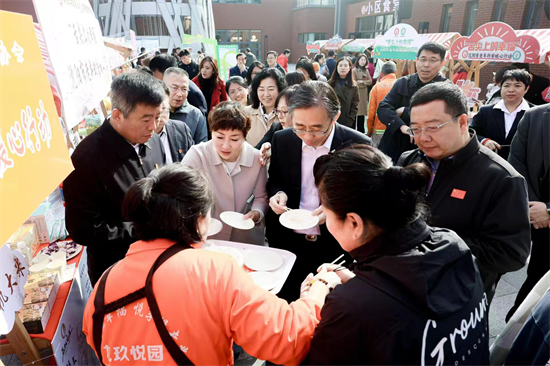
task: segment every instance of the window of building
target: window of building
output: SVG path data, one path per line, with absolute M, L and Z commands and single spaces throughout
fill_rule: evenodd
M 296 0 L 296 7 L 313 6 L 334 6 L 335 4 L 335 0 Z
M 186 34 L 190 35 L 192 34 L 191 29 L 191 24 L 192 24 L 190 16 L 181 16 L 181 20 L 183 27 L 183 33 Z
M 135 30 L 137 36 L 166 36 L 170 35 L 163 18 L 162 19 L 162 15 L 134 15 L 131 20 L 132 26 L 131 28 Z
M 302 43 L 313 42 L 319 40 L 326 40 L 327 38 L 327 33 L 299 33 L 298 36 L 298 43 Z
M 237 44 L 240 50 L 245 50 L 246 48 L 250 48 L 252 53 L 254 53 L 258 60 L 258 61 L 262 61 L 262 34 L 261 30 L 216 30 L 216 38 L 219 44 Z
M 421 22 L 419 23 L 418 32 L 419 34 L 428 33 L 429 33 L 429 22 Z
M 475 29 L 475 23 L 477 14 L 478 6 L 478 2 L 477 0 L 475 1 L 471 1 L 467 3 L 467 10 L 465 24 L 465 29 L 463 34 L 466 36 L 470 36 L 473 32 Z
M 538 27 L 539 22 L 540 18 L 540 14 L 543 12 L 544 0 L 527 0 L 526 4 L 525 13 L 525 17 L 524 22 L 523 29 L 534 29 Z
M 212 0 L 212 3 L 218 3 L 237 4 L 261 4 L 261 0 Z
M 499 21 L 504 22 L 507 7 L 508 3 L 508 0 L 496 0 L 494 6 L 492 18 L 492 21 Z
M 384 15 L 373 16 L 367 17 L 357 18 L 356 23 L 356 31 L 353 35 L 357 38 L 368 39 L 373 39 L 379 35 L 383 35 L 390 27 L 394 25 L 394 14 L 388 14 Z
M 443 16 L 441 28 L 441 32 L 449 32 L 450 25 L 453 7 L 453 4 L 447 4 L 443 6 Z

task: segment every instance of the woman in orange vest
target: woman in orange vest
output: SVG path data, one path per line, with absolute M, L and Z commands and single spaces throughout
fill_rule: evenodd
M 320 312 L 327 294 L 339 281 L 337 274 L 325 272 L 315 277 L 309 276 L 302 286 L 302 298 L 290 304 L 254 284 L 252 278 L 230 257 L 224 254 L 200 250 L 209 230 L 210 214 L 214 204 L 214 195 L 204 175 L 193 168 L 175 164 L 157 171 L 130 186 L 123 203 L 123 212 L 126 218 L 133 223 L 138 241 L 131 246 L 125 258 L 106 271 L 96 286 L 86 306 L 82 331 L 104 365 L 233 365 L 233 339 L 250 355 L 279 364 L 299 364 L 308 353 L 314 330 L 320 319 Z

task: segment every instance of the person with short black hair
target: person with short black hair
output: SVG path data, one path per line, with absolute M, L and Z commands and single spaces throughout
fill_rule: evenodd
M 196 77 L 199 73 L 199 66 L 193 59 L 189 50 L 185 49 L 179 53 L 180 59 L 181 57 L 181 63 L 180 61 L 177 66 L 186 71 L 189 76 L 190 80 L 191 80 Z
M 328 77 L 328 79 L 332 78 L 336 65 L 337 62 L 336 57 L 336 53 L 332 50 L 328 52 L 328 55 L 326 59 L 326 65 L 328 73 L 327 79 Z
M 268 68 L 261 71 L 252 81 L 250 97 L 251 97 L 252 104 L 244 109 L 245 113 L 250 116 L 252 125 L 251 129 L 246 138 L 247 142 L 253 146 L 256 146 L 268 131 L 273 123 L 279 119 L 274 111 L 274 104 L 279 92 L 286 88 L 286 82 L 283 74 L 276 69 L 272 68 Z
M 247 83 L 250 89 L 253 80 L 257 74 L 266 68 L 264 64 L 258 61 L 255 61 L 249 66 L 246 78 Z
M 245 64 L 247 68 L 250 68 L 251 64 L 257 62 L 257 59 L 254 53 L 252 53 L 250 48 L 246 48 L 245 52 L 246 58 L 246 64 Z
M 202 50 L 198 50 L 197 53 L 197 58 L 196 63 L 200 65 L 202 61 L 205 57 L 205 55 L 204 55 Z
M 306 80 L 314 80 L 314 81 L 318 80 L 312 62 L 307 58 L 298 61 L 296 65 L 296 70 L 302 72 L 306 78 Z
M 526 63 L 514 63 L 512 65 L 520 69 L 524 69 L 526 71 L 530 74 L 530 87 L 525 96 L 525 99 L 529 102 L 535 105 L 542 105 L 548 103 L 548 99 L 545 99 L 544 90 L 545 92 L 549 86 L 550 88 L 550 79 L 535 74 L 530 71 L 530 65 Z
M 465 241 L 477 259 L 487 298 L 491 302 L 500 277 L 505 273 L 518 270 L 523 267 L 529 254 L 530 242 L 528 202 L 525 180 L 509 163 L 479 143 L 475 131 L 469 132 L 467 98 L 459 87 L 451 83 L 432 83 L 421 88 L 412 98 L 410 104 L 410 134 L 419 148 L 403 153 L 397 165 L 405 166 L 415 163 L 422 162 L 431 168 L 432 175 L 427 191 L 427 201 L 431 208 L 432 217 L 431 222 L 435 226 L 453 230 Z
M 92 284 L 96 283 L 103 272 L 113 264 L 124 257 L 135 236 L 133 225 L 122 217 L 121 203 L 127 190 L 133 182 L 145 177 L 152 171 L 165 163 L 165 153 L 158 135 L 154 133 L 165 97 L 165 90 L 155 78 L 143 72 L 122 73 L 114 79 L 111 85 L 112 112 L 100 127 L 77 146 L 71 157 L 75 169 L 65 180 L 63 184 L 66 207 L 66 225 L 72 239 L 87 247 L 88 259 L 88 271 Z
M 439 72 L 445 61 L 446 48 L 442 45 L 438 43 L 430 41 L 422 45 L 417 52 L 416 63 L 417 73 L 405 76 L 396 81 L 391 90 L 380 103 L 377 113 L 379 119 L 386 127 L 384 134 L 379 145 L 379 149 L 390 157 L 395 163 L 402 153 L 416 148 L 408 131 L 410 122 L 410 113 L 409 104 L 412 97 L 418 90 L 424 86 L 432 83 L 441 82 L 452 83 Z
M 358 88 L 354 78 L 354 74 L 352 70 L 352 65 L 351 60 L 347 57 L 343 57 L 338 60 L 335 70 L 329 82 L 329 83 L 335 91 L 340 101 L 340 109 L 341 113 L 338 119 L 339 123 L 352 129 L 356 129 L 356 119 L 359 102 Z
M 248 68 L 246 66 L 246 59 L 247 59 L 246 55 L 242 53 L 239 53 L 236 55 L 237 65 L 229 69 L 229 76 L 231 77 L 235 76 L 239 76 L 243 78 L 246 78 L 248 72 Z
M 197 144 L 208 140 L 206 119 L 199 109 L 190 104 L 188 100 L 188 95 L 191 89 L 191 85 L 194 85 L 185 71 L 176 67 L 172 67 L 166 70 L 164 77 L 164 82 L 169 89 L 170 119 L 184 122 L 189 127 L 194 143 Z
M 355 259 L 350 270 L 336 264 L 323 264 L 318 270 L 336 271 L 343 283 L 330 294 L 321 315 L 321 321 L 315 332 L 306 364 L 317 365 L 369 365 L 436 364 L 444 358 L 446 364 L 487 365 L 489 361 L 488 305 L 475 259 L 464 241 L 454 231 L 426 225 L 429 209 L 424 203 L 424 193 L 430 179 L 430 170 L 422 164 L 414 164 L 403 168 L 392 166 L 391 159 L 378 150 L 369 146 L 355 146 L 318 158 L 314 168 L 315 181 L 327 218 L 327 227 L 343 249 Z M 475 316 L 475 321 L 468 323 L 468 336 L 454 342 L 455 329 L 464 329 L 464 323 Z M 450 335 L 450 342 L 442 342 Z
M 227 225 L 217 234 L 211 237 L 212 239 L 225 240 L 261 245 L 265 244 L 264 226 L 262 220 L 268 208 L 266 187 L 267 177 L 267 170 L 261 163 L 259 158 L 260 152 L 246 142 L 246 137 L 251 127 L 250 117 L 246 115 L 238 102 L 222 102 L 209 114 L 209 126 L 212 133 L 212 140 L 193 146 L 181 163 L 192 166 L 203 171 L 209 178 L 216 197 L 216 206 L 212 213 L 213 218 L 220 219 L 221 212 L 230 211 L 240 212 L 245 215 L 243 219 L 252 219 L 256 226 L 250 230 L 240 230 Z M 249 203 L 249 197 L 253 197 L 253 201 Z
M 295 288 L 307 274 L 311 272 L 322 263 L 331 261 L 343 253 L 341 248 L 327 230 L 324 224 L 325 218 L 313 177 L 313 166 L 317 158 L 354 143 L 370 144 L 370 138 L 336 122 L 340 114 L 339 98 L 328 83 L 317 81 L 306 81 L 296 87 L 288 101 L 288 113 L 294 126 L 275 133 L 271 142 L 272 151 L 267 188 L 271 209 L 266 216 L 266 233 L 270 246 L 291 251 L 297 255 L 295 264 L 278 296 L 287 299 L 296 299 L 299 295 Z M 288 209 L 304 209 L 319 217 L 319 225 L 307 230 L 294 231 L 282 226 L 279 220 L 279 216 Z
M 136 63 L 137 66 L 143 66 L 142 63 L 143 60 L 146 56 L 146 49 L 145 47 L 141 47 L 139 57 Z
M 496 72 L 494 76 L 495 84 L 497 88 L 497 89 L 492 92 L 491 96 L 487 101 L 485 104 L 487 106 L 491 105 L 495 105 L 502 100 L 501 95 L 501 89 L 500 91 L 503 76 L 506 71 L 517 69 L 515 66 L 505 66 L 507 67 L 503 67 Z
M 281 72 L 283 76 L 287 73 L 286 72 L 284 68 L 280 65 L 277 62 L 278 53 L 275 51 L 268 51 L 266 54 L 266 66 L 269 68 L 274 68 Z
M 368 115 L 369 99 L 369 88 L 373 83 L 371 76 L 368 69 L 369 62 L 367 56 L 364 54 L 359 54 L 354 64 L 353 76 L 357 84 L 358 90 L 359 101 L 357 115 L 357 130 L 362 133 L 365 133 L 365 128 L 366 116 Z
M 470 128 L 476 131 L 477 136 L 482 145 L 485 146 L 507 160 L 510 150 L 510 146 L 517 130 L 518 124 L 525 112 L 535 106 L 523 99 L 529 89 L 529 84 L 531 80 L 528 72 L 520 69 L 514 69 L 505 72 L 501 81 L 501 87 L 500 91 L 502 99 L 495 105 L 485 106 L 481 107 L 471 123 Z
M 321 75 L 322 75 L 326 78 L 328 78 L 329 77 L 328 70 L 326 66 L 326 59 L 324 54 L 322 53 L 317 53 L 314 58 L 314 62 L 316 62 L 319 64 L 320 68 L 318 76 Z
M 229 97 L 232 101 L 239 102 L 243 107 L 243 108 L 249 105 L 249 96 L 248 87 L 245 81 L 242 77 L 238 76 L 234 76 L 227 80 L 226 85 L 226 92 Z
M 284 72 L 288 72 L 288 68 L 289 58 L 291 53 L 290 49 L 285 49 L 283 53 L 279 55 L 277 59 L 277 63 L 286 71 Z
M 305 358 L 323 303 L 330 290 L 341 282 L 336 274 L 327 272 L 316 276 L 315 281 L 298 301 L 289 305 L 256 284 L 233 258 L 203 248 L 211 225 L 211 212 L 217 203 L 207 178 L 201 171 L 180 164 L 172 164 L 133 184 L 121 204 L 126 220 L 135 228 L 137 241 L 132 244 L 126 256 L 106 272 L 92 293 L 84 312 L 82 328 L 88 343 L 96 352 L 102 365 L 115 357 L 109 345 L 117 345 L 125 349 L 124 356 L 149 363 L 155 362 L 162 365 L 213 365 L 232 364 L 233 358 L 232 345 L 235 339 L 250 355 L 279 364 L 299 364 Z M 128 313 L 122 310 L 119 318 L 117 309 L 127 309 Z
M 300 84 L 306 81 L 306 77 L 304 73 L 302 71 L 296 70 L 297 71 L 292 71 L 286 74 L 285 76 L 285 80 L 287 84 L 287 86 L 290 86 Z
M 228 99 L 225 88 L 225 82 L 219 77 L 219 73 L 217 65 L 213 58 L 207 55 L 202 61 L 200 65 L 200 73 L 192 80 L 201 90 L 207 102 L 207 111 L 206 115 L 218 104 L 223 101 L 227 101 Z M 209 138 L 210 136 L 210 130 L 209 132 Z

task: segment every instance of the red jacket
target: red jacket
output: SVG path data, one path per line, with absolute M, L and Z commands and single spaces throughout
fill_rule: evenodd
M 288 72 L 288 59 L 284 54 L 280 54 L 277 59 L 277 63 L 283 67 L 286 72 Z
M 226 91 L 225 83 L 222 79 L 218 79 L 218 83 L 216 89 L 215 87 L 212 93 L 211 102 L 209 111 L 211 110 L 221 102 L 223 101 L 227 101 L 228 97 Z M 197 75 L 196 77 L 191 80 L 202 90 L 199 80 L 199 76 Z

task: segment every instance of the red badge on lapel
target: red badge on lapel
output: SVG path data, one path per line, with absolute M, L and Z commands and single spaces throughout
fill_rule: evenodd
M 179 149 L 179 153 L 182 153 L 182 149 Z
M 451 197 L 463 200 L 466 194 L 466 191 L 461 190 L 457 189 L 453 189 L 452 194 L 451 192 Z

